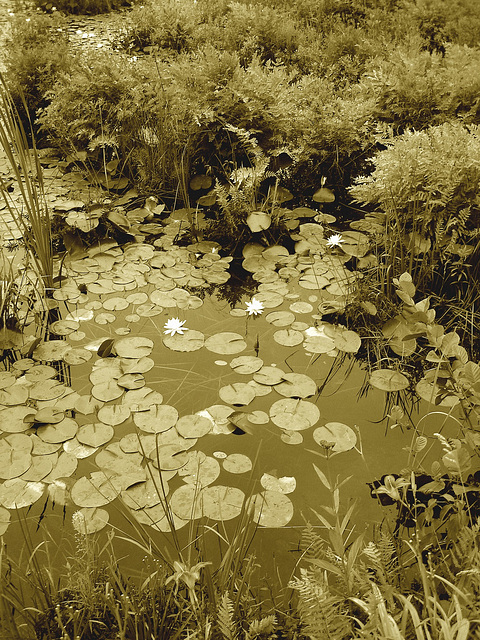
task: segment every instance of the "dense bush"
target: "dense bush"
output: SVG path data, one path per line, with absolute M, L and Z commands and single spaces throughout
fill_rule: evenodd
M 11 24 L 11 29 L 6 45 L 8 52 L 4 62 L 6 69 L 6 78 L 10 92 L 24 122 L 26 131 L 30 131 L 23 105 L 22 94 L 31 114 L 35 114 L 36 110 L 46 104 L 46 94 L 51 87 L 59 73 L 64 73 L 68 71 L 73 59 L 68 47 L 68 39 L 65 32 L 63 21 L 57 16 L 34 15 L 30 18 L 19 16 L 12 19 Z
M 126 6 L 131 6 L 132 0 L 34 0 L 35 7 L 47 12 L 60 11 L 71 14 L 98 14 L 103 13 Z

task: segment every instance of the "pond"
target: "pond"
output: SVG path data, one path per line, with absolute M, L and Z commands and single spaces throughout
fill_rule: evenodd
M 299 556 L 291 556 L 306 521 L 321 525 L 315 513 L 333 500 L 315 470 L 315 465 L 331 481 L 349 479 L 341 489 L 343 506 L 359 501 L 352 520 L 361 531 L 383 517 L 366 484 L 385 474 L 398 473 L 413 458 L 409 447 L 418 436 L 412 430 L 389 429 L 384 421 L 386 393 L 373 388 L 361 396 L 366 374 L 352 358 L 360 346 L 360 336 L 345 327 L 323 321 L 324 312 L 342 307 L 359 275 L 348 268 L 348 256 L 324 242 L 319 250 L 321 225 L 303 224 L 302 252 L 310 242 L 316 252 L 289 253 L 284 247 L 247 246 L 241 265 L 232 265 L 232 257 L 221 257 L 216 243 L 202 242 L 182 247 L 174 244 L 182 223 L 173 215 L 164 221 L 163 232 L 153 244 L 131 243 L 121 247 L 109 239 L 89 249 L 86 256 L 64 261 L 60 284 L 52 296 L 59 303 L 58 318 L 51 326 L 49 340 L 27 343 L 27 355 L 0 374 L 0 505 L 0 530 L 16 546 L 17 525 L 8 526 L 15 510 L 43 516 L 66 526 L 88 535 L 112 527 L 121 529 L 124 516 L 163 534 L 173 525 L 179 532 L 193 521 L 229 528 L 246 516 L 259 526 L 256 537 L 257 550 L 267 562 L 273 556 L 286 568 Z M 443 430 L 445 419 L 434 415 L 423 423 L 424 434 Z M 242 277 L 231 285 L 231 266 Z M 429 446 L 424 462 L 435 459 Z

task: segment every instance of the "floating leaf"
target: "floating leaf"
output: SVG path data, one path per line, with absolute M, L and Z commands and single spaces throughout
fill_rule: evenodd
M 276 385 L 275 389 L 280 395 L 291 398 L 306 398 L 315 395 L 318 389 L 314 380 L 305 374 L 289 373 L 283 374 L 283 381 Z
M 284 430 L 281 436 L 281 440 L 285 443 L 291 445 L 297 445 L 303 443 L 303 435 L 299 432 L 288 430 Z
M 313 438 L 320 446 L 325 447 L 326 445 L 333 444 L 332 450 L 335 452 L 342 452 L 347 451 L 355 447 L 357 440 L 357 435 L 352 429 L 343 423 L 335 422 L 329 422 L 324 426 L 316 428 L 313 433 Z
M 292 312 L 288 311 L 278 311 L 274 312 L 271 312 L 265 316 L 266 321 L 276 326 L 287 326 L 291 324 L 291 323 L 295 321 L 295 316 Z
M 185 438 L 201 438 L 212 430 L 212 424 L 210 420 L 203 416 L 194 414 L 192 415 L 187 415 L 179 418 L 175 426 L 180 435 Z
M 182 352 L 190 352 L 199 350 L 205 345 L 205 338 L 203 333 L 195 330 L 188 330 L 183 334 L 166 335 L 162 339 L 165 346 L 172 350 Z
M 6 532 L 10 523 L 11 516 L 9 511 L 5 508 L 4 507 L 0 507 L 0 536 L 3 536 Z
M 201 497 L 201 491 L 193 485 L 185 485 L 174 491 L 169 501 L 169 505 L 171 509 L 176 515 L 185 520 L 189 520 L 202 517 L 203 513 L 203 509 Z
M 245 498 L 244 492 L 237 488 L 219 485 L 215 486 L 207 487 L 202 491 L 202 511 L 204 516 L 213 520 L 224 521 L 235 518 L 241 514 Z
M 40 361 L 53 362 L 62 360 L 66 352 L 71 348 L 69 344 L 62 340 L 51 340 L 42 343 L 34 350 L 32 356 L 35 360 Z
M 239 353 L 247 347 L 247 344 L 240 334 L 232 332 L 221 332 L 223 333 L 218 333 L 206 339 L 205 346 L 208 350 L 214 353 L 223 355 Z
M 293 431 L 299 431 L 307 429 L 317 423 L 320 417 L 320 411 L 316 405 L 307 401 L 288 398 L 275 402 L 271 407 L 269 413 L 271 419 L 274 424 L 283 429 Z
M 71 490 L 71 496 L 73 501 L 77 506 L 84 507 L 98 507 L 106 505 L 115 499 L 120 491 L 112 485 L 111 478 L 102 471 L 91 472 L 90 477 L 82 477 L 76 481 Z
M 294 511 L 292 502 L 286 495 L 277 491 L 266 490 L 258 494 L 253 495 L 247 502 L 247 508 L 253 512 L 253 521 L 262 526 L 272 528 L 278 528 L 286 526 L 292 518 Z
M 277 367 L 271 366 L 264 366 L 257 372 L 253 376 L 253 380 L 258 383 L 264 385 L 274 385 L 278 384 L 284 380 L 285 372 Z
M 400 391 L 408 388 L 410 383 L 407 377 L 400 373 L 400 372 L 388 369 L 380 369 L 372 372 L 369 381 L 370 385 L 378 389 L 389 392 Z
M 255 398 L 256 394 L 253 388 L 249 385 L 245 383 L 234 383 L 220 388 L 219 395 L 222 400 L 227 403 L 237 405 L 247 405 Z
M 107 524 L 109 519 L 109 513 L 104 509 L 92 507 L 94 508 L 83 508 L 77 511 L 72 514 L 72 523 L 75 530 L 83 536 L 98 532 L 104 528 Z
M 0 504 L 7 509 L 18 509 L 29 506 L 33 504 L 42 497 L 45 489 L 45 484 L 41 482 L 29 482 L 16 477 L 5 481 L 0 488 Z
M 111 405 L 102 407 L 98 412 L 98 416 L 99 420 L 108 425 L 112 426 L 116 426 L 121 424 L 127 420 L 130 416 L 131 412 L 129 407 L 125 405 Z
M 246 219 L 246 224 L 254 234 L 255 233 L 265 230 L 269 228 L 272 220 L 270 215 L 262 211 L 256 211 L 249 214 Z
M 235 372 L 240 374 L 247 375 L 257 372 L 263 365 L 263 359 L 253 356 L 240 356 L 235 358 L 230 362 L 230 366 Z
M 178 471 L 180 477 L 188 484 L 192 484 L 198 487 L 202 488 L 211 484 L 217 479 L 220 474 L 220 466 L 218 462 L 215 458 L 207 456 L 203 453 L 198 451 L 192 451 L 187 454 L 187 462 Z
M 104 402 L 108 402 L 116 399 L 122 396 L 124 392 L 123 388 L 119 386 L 115 380 L 110 380 L 103 383 L 97 384 L 92 387 L 92 396 L 98 400 Z
M 302 343 L 304 339 L 304 335 L 299 331 L 292 329 L 288 329 L 284 330 L 279 330 L 274 333 L 273 337 L 275 341 L 279 344 L 283 346 L 291 347 L 296 346 Z
M 148 338 L 131 336 L 132 337 L 126 337 L 115 341 L 114 349 L 118 356 L 125 358 L 140 358 L 145 356 L 149 356 L 153 349 L 154 344 L 152 340 Z
M 285 494 L 291 493 L 295 490 L 296 486 L 296 479 L 293 477 L 288 477 L 286 476 L 279 478 L 273 475 L 264 472 L 260 480 L 261 485 L 267 490 L 279 492 Z
M 19 433 L 13 433 L 0 440 L 0 478 L 5 479 L 10 479 L 18 477 L 27 471 L 31 465 L 32 458 L 31 454 L 33 443 L 27 435 Z
M 143 431 L 151 433 L 157 433 L 165 431 L 175 425 L 178 419 L 178 412 L 175 407 L 168 405 L 154 405 L 147 410 L 147 411 L 135 412 L 133 417 L 135 425 Z
M 51 443 L 60 443 L 70 439 L 76 435 L 78 428 L 78 424 L 73 418 L 65 417 L 60 423 L 41 426 L 37 429 L 37 434 L 44 442 Z
M 325 187 L 322 187 L 316 191 L 312 197 L 315 202 L 324 203 L 331 203 L 335 201 L 335 194 L 329 189 Z
M 35 420 L 34 418 L 35 412 L 31 407 L 21 406 L 14 406 L 10 407 L 4 408 L 0 411 L 0 430 L 7 433 L 20 433 L 29 429 L 29 427 L 33 425 Z
M 227 471 L 234 474 L 240 474 L 248 472 L 252 470 L 253 466 L 251 459 L 247 456 L 243 454 L 237 454 L 229 454 L 223 461 L 223 468 Z

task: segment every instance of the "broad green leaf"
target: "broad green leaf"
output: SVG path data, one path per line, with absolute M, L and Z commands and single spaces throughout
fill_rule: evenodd
M 406 376 L 397 371 L 386 369 L 380 369 L 372 372 L 369 381 L 370 385 L 378 389 L 388 392 L 392 392 L 407 389 L 410 383 Z

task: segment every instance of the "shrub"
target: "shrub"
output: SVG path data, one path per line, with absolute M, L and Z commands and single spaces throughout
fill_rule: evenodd
M 480 88 L 480 51 L 456 45 L 447 45 L 445 56 L 420 50 L 418 41 L 416 48 L 414 41 L 408 48 L 403 46 L 394 50 L 388 59 L 374 62 L 371 68 L 362 78 L 362 85 L 367 95 L 377 100 L 374 115 L 379 119 L 393 124 L 396 130 L 402 131 L 410 127 L 421 129 L 433 124 L 439 124 L 460 116 L 468 123 L 479 123 L 478 95 Z
M 47 12 L 59 11 L 71 14 L 98 14 L 108 12 L 126 6 L 131 6 L 132 0 L 34 0 L 34 3 L 37 8 Z
M 7 41 L 8 54 L 4 60 L 6 68 L 6 78 L 9 89 L 15 104 L 21 115 L 27 132 L 30 130 L 22 99 L 22 93 L 25 99 L 28 109 L 33 116 L 38 108 L 46 104 L 45 95 L 59 74 L 68 72 L 73 59 L 69 52 L 68 43 L 63 21 L 57 16 L 34 15 L 30 18 L 16 17 L 11 21 L 11 32 Z
M 472 287 L 477 273 L 475 254 L 479 246 L 480 207 L 478 200 L 480 189 L 480 131 L 477 125 L 466 127 L 457 122 L 433 127 L 421 132 L 407 132 L 401 136 L 385 141 L 387 148 L 373 157 L 374 171 L 370 176 L 357 178 L 349 191 L 355 200 L 371 208 L 378 207 L 383 213 L 385 258 L 395 273 L 409 265 L 414 273 L 414 278 L 425 293 L 429 286 L 438 287 L 437 293 L 443 289 L 448 293 L 449 282 L 445 278 L 454 268 L 472 269 L 465 284 Z M 454 289 L 455 295 L 460 295 L 460 289 Z

